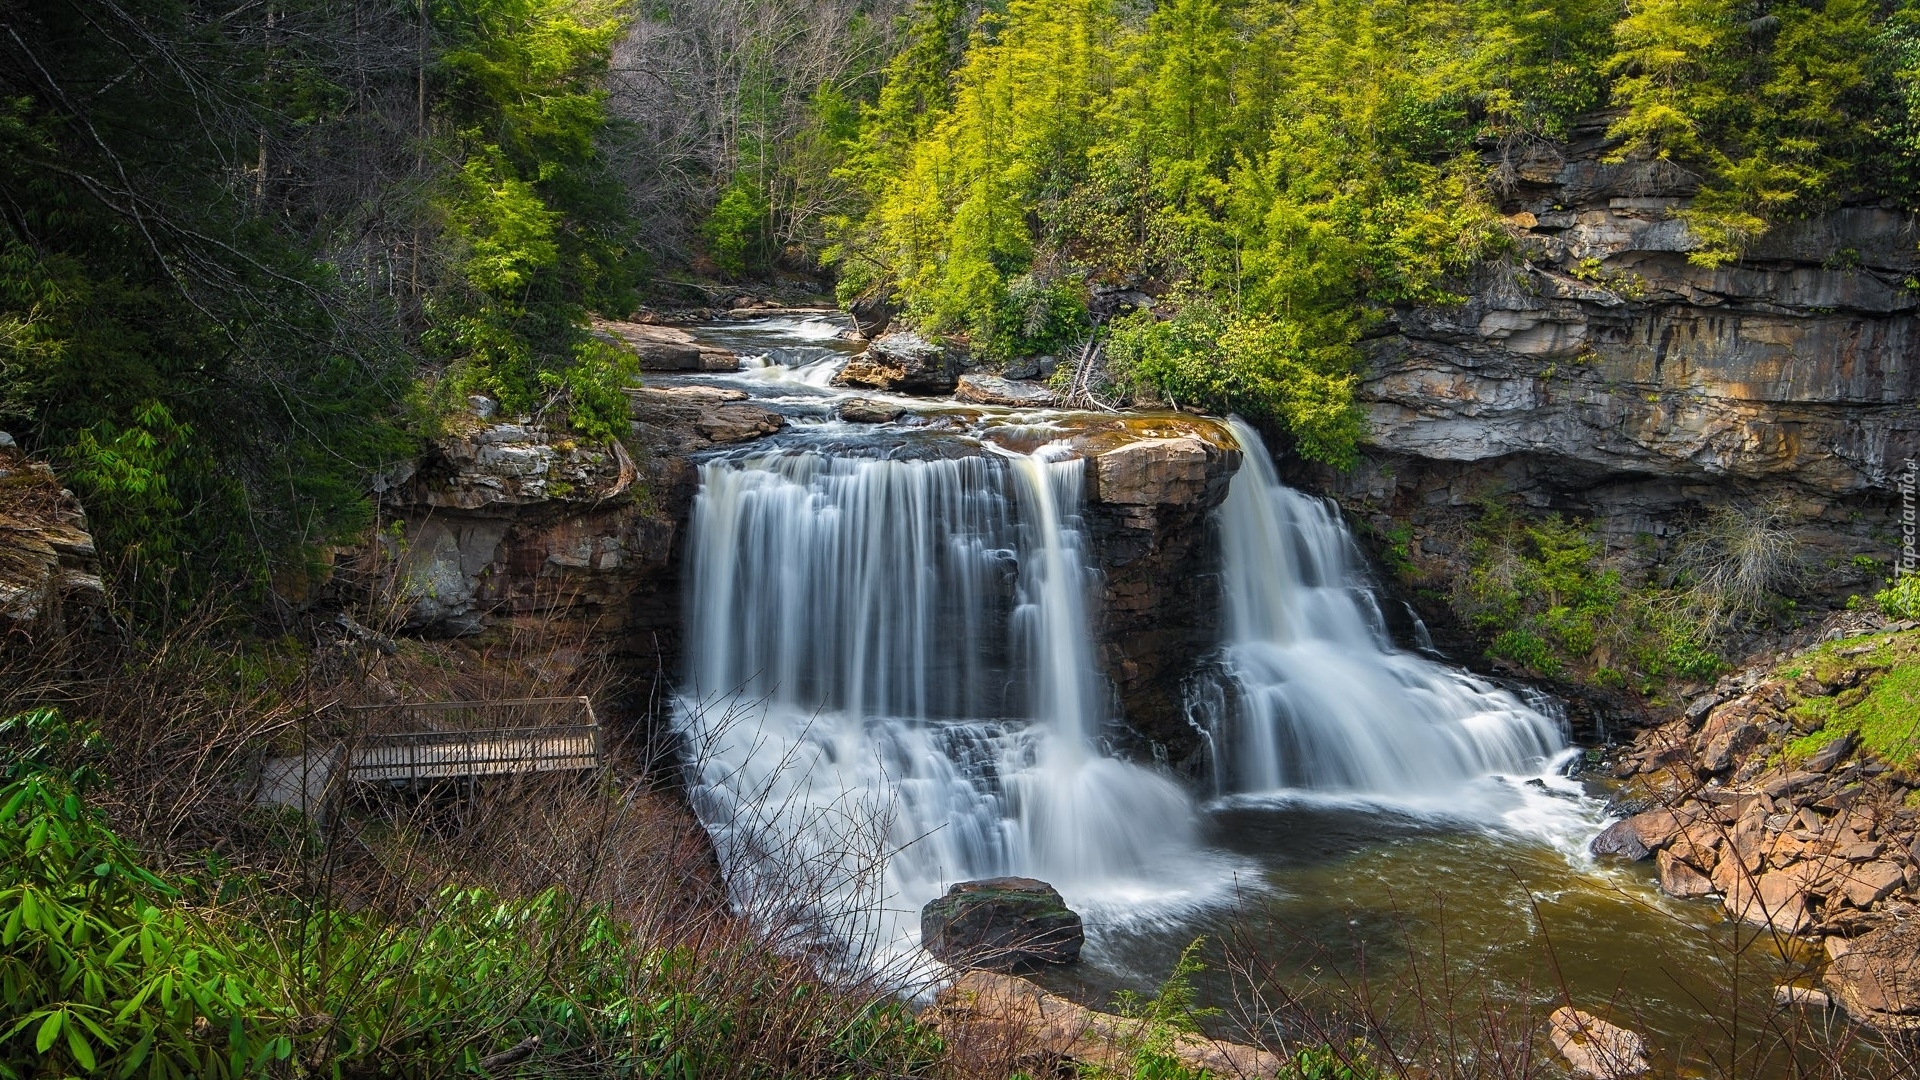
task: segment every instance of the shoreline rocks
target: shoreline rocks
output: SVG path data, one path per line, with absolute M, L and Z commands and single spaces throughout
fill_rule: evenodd
M 1148 1022 L 1086 1008 L 1016 976 L 973 970 L 937 995 L 935 1003 L 921 1018 L 935 1030 L 953 1040 L 991 1049 L 1002 1055 L 1008 1072 L 1019 1071 L 1033 1076 L 1071 1075 L 1074 1066 L 1090 1067 L 1105 1075 L 1132 1076 L 1137 1053 L 1156 1033 Z M 1289 1063 L 1266 1050 L 1186 1032 L 1174 1032 L 1161 1049 L 1193 1072 L 1238 1080 L 1268 1080 L 1283 1075 Z
M 1549 1018 L 1549 1038 L 1556 1050 L 1567 1063 L 1573 1076 L 1582 1080 L 1625 1080 L 1645 1074 L 1650 1068 L 1643 1039 L 1635 1033 L 1568 1006 L 1562 1006 L 1554 1011 Z
M 738 370 L 738 357 L 729 350 L 698 341 L 693 333 L 683 328 L 664 324 L 596 320 L 592 328 L 604 339 L 623 344 L 635 353 L 642 371 L 667 372 L 725 372 Z

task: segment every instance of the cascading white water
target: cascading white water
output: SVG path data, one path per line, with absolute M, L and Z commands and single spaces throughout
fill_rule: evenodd
M 972 456 L 922 461 L 775 453 L 706 462 L 694 511 L 689 616 L 692 678 L 677 713 L 693 759 L 695 808 L 711 831 L 741 907 L 845 947 L 847 960 L 870 966 L 910 954 L 920 906 L 957 880 L 1015 873 L 1045 878 L 1086 910 L 1123 898 L 1190 890 L 1197 825 L 1187 796 L 1163 776 L 1099 754 L 1091 738 L 1105 714 L 1085 604 L 1089 583 L 1078 524 L 1084 461 L 1051 461 L 1044 450 L 1032 457 Z
M 1566 745 L 1561 723 L 1484 680 L 1392 647 L 1372 594 L 1356 569 L 1350 535 L 1327 504 L 1283 486 L 1257 433 L 1237 419 L 1232 425 L 1246 456 L 1220 512 L 1227 633 L 1223 664 L 1227 683 L 1197 686 L 1194 701 L 1213 737 L 1219 783 L 1224 794 L 1303 790 L 1401 798 L 1445 795 L 1488 773 L 1534 774 Z

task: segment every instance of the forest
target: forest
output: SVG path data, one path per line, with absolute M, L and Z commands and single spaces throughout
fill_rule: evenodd
M 1839 211 L 1920 212 L 1920 0 L 242 0 L 0 0 L 0 578 L 18 569 L 27 519 L 65 515 L 59 556 L 98 571 L 101 610 L 55 642 L 0 632 L 0 1075 L 297 1076 L 979 1077 L 1041 1075 L 1040 1067 L 940 1029 L 879 974 L 826 964 L 816 916 L 854 888 L 829 876 L 885 878 L 892 850 L 823 850 L 770 929 L 742 893 L 682 742 L 693 723 L 637 667 L 690 667 L 700 549 L 693 493 L 732 436 L 699 416 L 642 445 L 645 407 L 735 409 L 755 438 L 790 423 L 736 390 L 668 385 L 604 327 L 713 330 L 736 299 L 835 323 L 794 348 L 854 355 L 845 311 L 876 312 L 977 373 L 1054 370 L 1051 393 L 1098 372 L 1060 443 L 1139 420 L 1152 452 L 1188 452 L 1201 502 L 1088 491 L 1029 447 L 940 463 L 982 483 L 952 501 L 980 519 L 981 582 L 1041 596 L 1048 557 L 1090 582 L 1120 566 L 1069 563 L 1123 533 L 1154 558 L 1220 539 L 1229 462 L 1271 455 L 1304 476 L 1362 476 L 1370 440 L 1359 392 L 1371 352 L 1412 311 L 1450 311 L 1529 258 L 1510 201 L 1547 150 L 1583 141 L 1610 169 L 1673 192 L 1689 270 L 1734 276 L 1766 237 Z M 1907 690 L 1919 678 L 1916 579 L 1880 580 L 1884 557 L 1833 541 L 1812 587 L 1793 530 L 1818 517 L 1848 544 L 1894 521 L 1884 499 L 1822 473 L 1838 507 L 1693 505 L 1686 532 L 1606 536 L 1593 515 L 1507 497 L 1511 471 L 1447 505 L 1451 533 L 1309 505 L 1266 460 L 1239 486 L 1242 539 L 1278 513 L 1360 567 L 1342 597 L 1366 673 L 1528 733 L 1527 753 L 1611 769 L 1621 700 L 1647 721 L 1617 778 L 1673 765 L 1645 733 L 1738 704 L 1788 763 L 1872 752 L 1900 766 L 1819 779 L 1822 802 L 1766 803 L 1748 832 L 1844 821 L 1867 784 L 1910 838 L 1920 797 Z M 315 717 L 347 701 L 595 696 L 626 727 L 593 783 L 475 785 L 376 823 L 372 798 L 325 822 L 243 800 L 233 777 L 308 748 Z M 486 594 L 506 615 L 456 642 L 407 623 L 404 564 L 436 520 L 403 520 L 391 492 L 485 430 L 511 429 L 553 467 L 538 498 L 514 488 L 490 544 L 581 530 L 468 575 L 606 573 L 617 603 L 673 612 L 648 625 L 581 628 L 551 595 Z M 1543 1076 L 1505 1009 L 1452 988 L 1409 1051 L 1352 1016 L 1290 1035 L 1276 1080 L 1455 1075 Z M 1278 964 L 1258 949 L 1195 935 L 1158 995 L 1119 990 L 1112 1020 L 1136 1034 L 1122 1057 L 1071 1076 L 1213 1077 L 1174 1051 L 1216 1029 L 1194 986 L 1212 963 Z M 1073 686 L 1058 697 L 1093 704 L 1045 761 L 1070 794 L 1146 793 L 1201 820 L 1158 735 L 1114 749 L 1108 696 Z M 1817 600 L 1892 629 L 1858 660 L 1833 643 L 1734 678 L 1733 662 L 1804 629 Z M 1002 695 L 1031 602 L 966 594 L 980 655 L 952 663 Z M 1108 689 L 1099 584 L 1058 589 L 1083 683 Z M 897 483 L 854 453 L 835 492 L 792 499 L 761 535 L 802 536 L 803 511 Z M 877 440 L 938 425 L 863 397 L 814 409 Z M 1414 601 L 1452 608 L 1486 681 L 1445 670 Z M 1779 1075 L 1798 1029 L 1771 1044 L 1734 1039 L 1723 1075 Z M 1176 610 L 1202 557 L 1126 587 Z M 1272 586 L 1279 548 L 1245 544 L 1264 595 L 1318 587 L 1303 571 Z M 1522 683 L 1580 696 L 1587 748 Z M 1090 829 L 1163 822 L 1115 802 L 1065 816 Z M 1847 825 L 1851 849 L 1894 852 L 1892 825 Z M 1066 491 L 1050 539 L 1009 524 Z M 877 655 L 925 642 L 846 620 Z M 952 492 L 915 473 L 911 506 L 946 512 Z M 1385 641 L 1393 606 L 1419 627 L 1419 655 Z M 559 476 L 597 453 L 608 497 Z M 1916 276 L 1873 319 L 1911 324 Z M 1194 707 L 1172 718 L 1177 737 L 1214 746 Z M 1847 248 L 1818 269 L 1886 276 Z M 1709 721 L 1721 758 L 1758 752 Z M 1572 277 L 1624 290 L 1596 258 Z M 741 482 L 735 522 L 768 511 Z M 1213 652 L 1181 692 L 1226 670 Z M 912 543 L 958 526 L 928 516 Z M 1848 1076 L 1843 1040 L 1821 1075 Z M 1157 624 L 1141 640 L 1185 648 Z
M 219 585 L 262 600 L 317 550 L 367 527 L 366 483 L 470 392 L 495 393 L 509 412 L 552 413 L 593 439 L 613 433 L 626 362 L 587 335 L 587 315 L 686 301 L 683 282 L 805 273 L 996 359 L 1061 351 L 1092 331 L 1091 288 L 1148 286 L 1162 309 L 1103 324 L 1117 389 L 1271 419 L 1312 459 L 1347 461 L 1360 434 L 1349 391 L 1360 347 L 1398 304 L 1447 304 L 1506 243 L 1496 203 L 1530 144 L 1564 139 L 1580 117 L 1604 117 L 1613 157 L 1698 181 L 1686 218 L 1705 266 L 1727 262 L 1774 224 L 1844 203 L 1914 204 L 1920 156 L 1920 9 L 1887 0 L 1804 2 L 1529 0 L 1042 2 L 823 0 L 654 5 L 534 0 L 243 6 L 72 0 L 9 5 L 4 56 L 4 299 L 0 299 L 0 421 L 26 445 L 65 464 L 111 551 L 139 563 L 140 594 L 160 604 Z

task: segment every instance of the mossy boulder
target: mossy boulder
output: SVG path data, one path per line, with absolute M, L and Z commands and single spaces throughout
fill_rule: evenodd
M 957 883 L 945 895 L 928 903 L 922 910 L 922 943 L 933 956 L 958 967 L 1010 972 L 1077 961 L 1084 942 L 1082 921 L 1050 884 L 1030 878 L 1006 877 Z

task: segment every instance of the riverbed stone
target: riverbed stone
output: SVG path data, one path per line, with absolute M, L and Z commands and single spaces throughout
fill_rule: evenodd
M 1830 961 L 1822 979 L 1836 1001 L 1854 1020 L 1882 1030 L 1920 1030 L 1920 922 L 1905 920 L 1878 928 L 1851 940 Z
M 957 387 L 958 359 L 947 346 L 911 332 L 893 332 L 872 340 L 866 351 L 849 360 L 835 380 L 839 384 L 914 395 L 950 395 Z
M 983 374 L 968 374 L 959 376 L 954 394 L 954 400 L 967 403 L 1025 408 L 1043 408 L 1056 406 L 1059 402 L 1058 395 L 1044 385 Z
M 837 414 L 841 420 L 851 423 L 868 424 L 889 423 L 897 419 L 907 411 L 904 406 L 863 398 L 853 398 L 839 404 Z
M 776 433 L 784 427 L 784 418 L 769 409 L 744 403 L 732 403 L 715 407 L 695 423 L 695 428 L 700 434 L 716 443 L 733 443 L 746 441 Z
M 676 326 L 608 320 L 595 321 L 594 329 L 603 339 L 625 344 L 635 355 L 641 370 L 662 372 L 731 371 L 739 369 L 738 357 L 730 350 L 698 341 L 690 331 Z
M 1549 1037 L 1556 1050 L 1567 1063 L 1572 1075 L 1583 1080 L 1624 1080 L 1645 1074 L 1650 1069 L 1644 1041 L 1638 1034 L 1610 1023 L 1584 1011 L 1564 1006 L 1552 1012 L 1549 1022 Z
M 1011 971 L 1077 961 L 1085 938 L 1080 916 L 1068 908 L 1058 891 L 1047 883 L 1030 878 L 1004 877 L 956 883 L 945 895 L 926 904 L 921 914 L 922 944 L 934 956 L 958 967 Z

